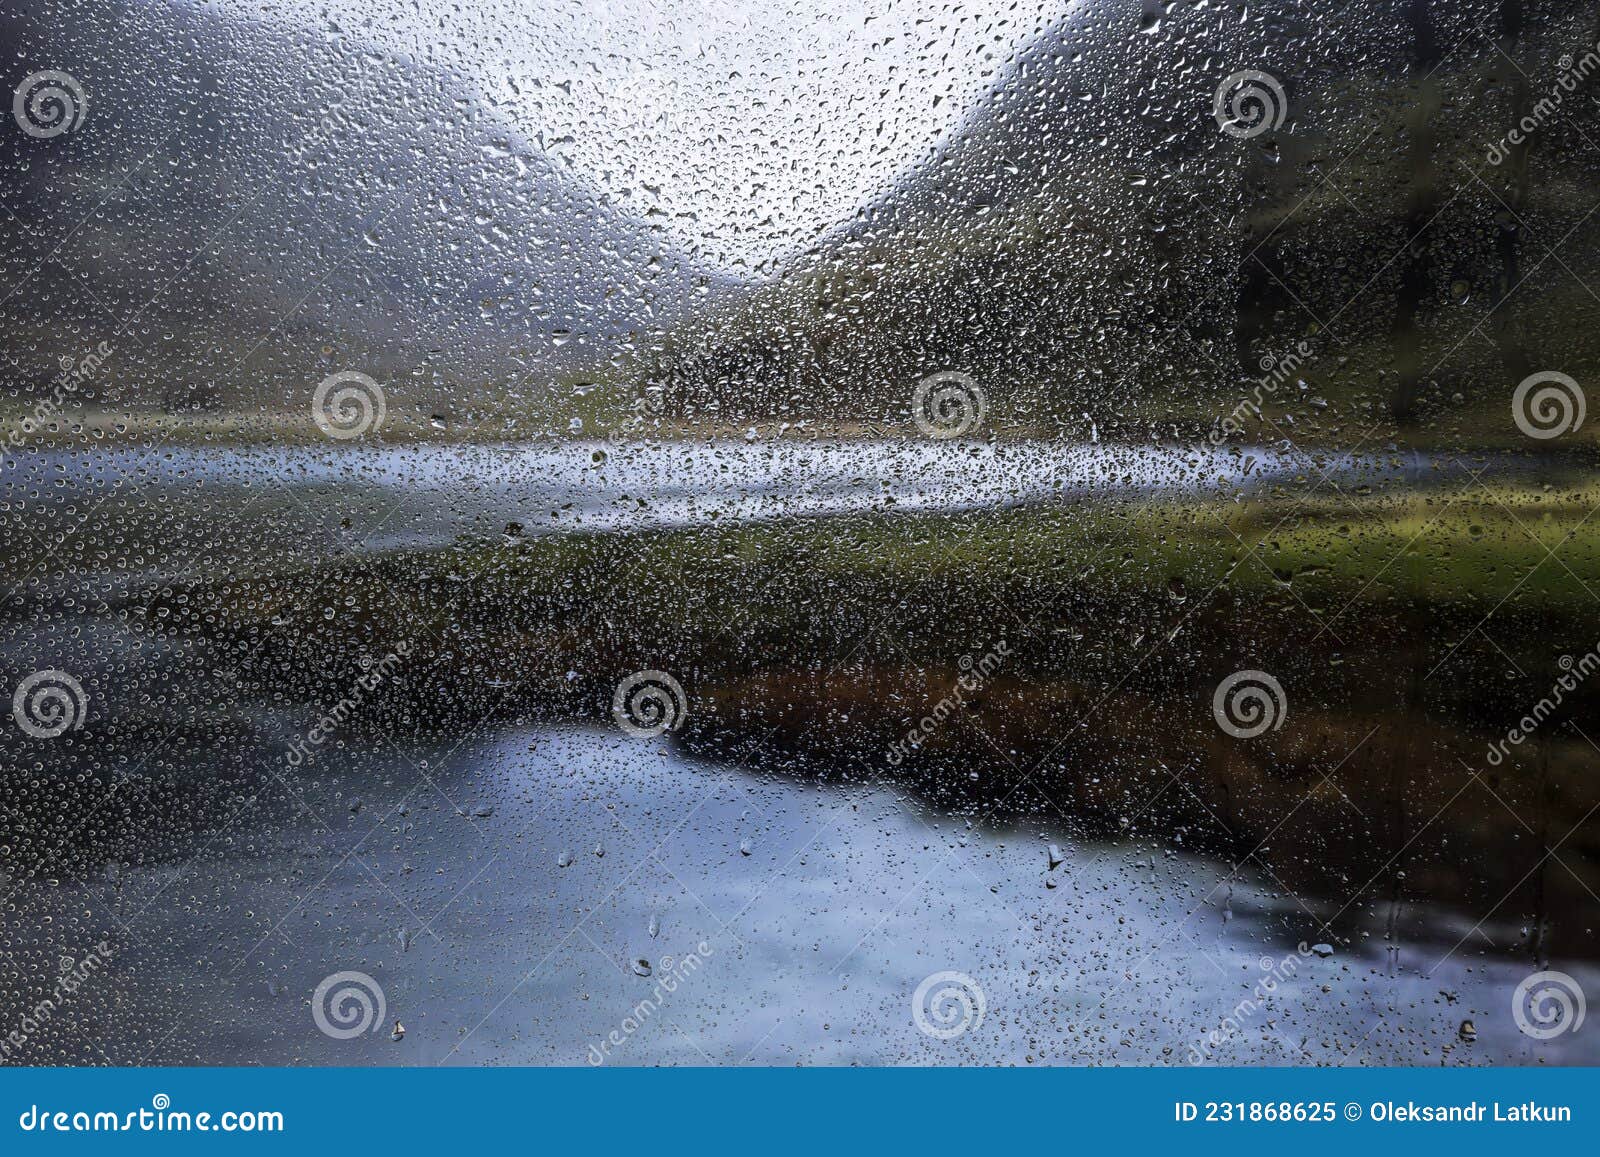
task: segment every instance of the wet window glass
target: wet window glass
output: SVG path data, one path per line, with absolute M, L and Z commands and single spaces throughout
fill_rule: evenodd
M 1581 1 L 880 0 L 773 5 L 724 0 L 29 3 L 0 16 L 0 1059 L 9 1064 L 664 1065 L 1443 1065 L 1600 1063 L 1600 1035 L 1577 1032 L 1600 979 L 1600 321 L 1600 19 Z

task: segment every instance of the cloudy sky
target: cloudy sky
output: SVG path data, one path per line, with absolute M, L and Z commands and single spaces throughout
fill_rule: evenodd
M 248 0 L 257 15 L 273 23 L 339 34 L 473 77 L 483 97 L 516 133 L 634 212 L 668 221 L 678 241 L 708 263 L 744 275 L 761 273 L 764 261 L 803 250 L 820 229 L 850 217 L 862 203 L 928 151 L 982 95 L 1010 55 L 1072 7 L 1075 0 L 982 0 L 962 4 L 925 0 L 826 0 L 793 6 L 737 0 L 498 0 L 446 5 L 404 0 L 323 0 L 317 17 L 290 0 Z

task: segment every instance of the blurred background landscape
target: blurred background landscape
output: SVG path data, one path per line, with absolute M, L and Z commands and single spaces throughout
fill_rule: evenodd
M 72 675 L 74 726 L 42 737 L 8 718 L 0 743 L 0 1030 L 8 1063 L 1596 1064 L 1600 1039 L 1566 1013 L 1538 1035 L 1513 1011 L 1536 975 L 1595 992 L 1600 869 L 1600 481 L 1589 397 L 1600 366 L 1600 14 L 1569 0 L 1397 0 L 1348 8 L 1179 1 L 758 6 L 732 2 L 437 6 L 343 0 L 319 6 L 95 1 L 15 4 L 0 15 L 8 88 L 58 69 L 76 82 L 81 124 L 42 134 L 21 96 L 0 136 L 0 661 L 10 690 L 38 671 Z M 388 1014 L 354 1040 L 328 1035 L 311 1014 L 320 980 L 353 969 L 382 989 Z M 619 685 L 638 672 L 672 676 L 674 725 L 644 739 L 621 726 Z M 1276 684 L 1268 727 L 1243 735 L 1215 699 L 1235 673 Z M 921 983 L 951 971 L 964 982 L 960 1033 L 927 1032 Z M 65 964 L 104 942 L 112 963 L 39 1016 Z M 1225 114 L 1231 79 L 1250 70 L 1262 123 Z M 334 375 L 365 396 L 356 430 L 326 400 Z M 649 998 L 661 1004 L 596 1063 L 589 1052 Z M 655 986 L 692 952 L 703 963 L 663 998 Z M 931 382 L 958 412 L 926 411 Z

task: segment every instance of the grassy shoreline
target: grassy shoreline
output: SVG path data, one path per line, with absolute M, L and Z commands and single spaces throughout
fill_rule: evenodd
M 676 673 L 691 711 L 678 741 L 751 774 L 897 784 L 968 820 L 1026 826 L 1030 815 L 1063 815 L 1084 838 L 1138 840 L 1257 860 L 1328 919 L 1353 904 L 1327 935 L 1360 936 L 1383 903 L 1494 903 L 1505 895 L 1529 932 L 1519 951 L 1600 953 L 1586 922 L 1589 889 L 1600 889 L 1600 829 L 1582 819 L 1600 798 L 1595 751 L 1570 723 L 1600 711 L 1600 687 L 1581 686 L 1562 712 L 1498 768 L 1484 754 L 1560 676 L 1559 657 L 1596 647 L 1600 537 L 1594 489 L 1470 488 L 1443 494 L 1269 499 L 1239 504 L 1055 504 L 973 515 L 832 517 L 753 525 L 462 541 L 444 550 L 345 561 L 306 572 L 151 592 L 126 612 L 216 655 L 249 656 L 234 672 L 241 693 L 327 705 L 360 673 L 359 660 L 410 642 L 414 657 L 365 721 L 414 730 L 444 720 L 607 721 L 612 689 L 624 674 L 651 669 Z M 1289 695 L 1285 727 L 1248 742 L 1219 730 L 1210 699 L 1220 679 L 1241 668 L 1270 671 Z M 903 762 L 886 759 L 890 746 L 954 691 L 968 659 L 1003 638 L 1010 648 L 1005 665 Z M 1540 865 L 1542 841 L 1566 838 L 1568 872 Z M 1298 835 L 1272 839 L 1289 815 Z

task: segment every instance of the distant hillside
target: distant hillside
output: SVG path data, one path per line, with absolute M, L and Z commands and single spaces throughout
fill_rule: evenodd
M 818 238 L 812 251 L 730 308 L 683 327 L 639 371 L 669 415 L 692 420 L 827 419 L 905 420 L 915 381 L 934 370 L 961 369 L 984 386 L 993 424 L 1049 432 L 1194 436 L 1214 429 L 1279 362 L 1290 366 L 1267 392 L 1270 427 L 1251 419 L 1251 435 L 1354 441 L 1359 435 L 1514 440 L 1507 403 L 1516 384 L 1534 370 L 1559 369 L 1580 378 L 1600 367 L 1600 297 L 1600 255 L 1590 213 L 1600 195 L 1600 75 L 1589 77 L 1535 136 L 1492 166 L 1488 152 L 1578 60 L 1600 40 L 1600 17 L 1589 3 L 1393 0 L 1336 11 L 1308 1 L 1275 7 L 1110 0 L 1088 6 L 1012 59 L 979 109 L 865 213 Z M 1280 128 L 1244 139 L 1219 130 L 1212 102 L 1225 77 L 1256 68 L 1282 82 L 1287 116 Z
M 641 301 L 688 301 L 690 286 L 711 281 L 650 222 L 620 212 L 534 142 L 519 138 L 477 100 L 472 78 L 438 73 L 365 46 L 357 30 L 291 33 L 206 8 L 110 2 L 75 8 L 67 20 L 52 7 L 8 8 L 0 16 L 7 92 L 28 73 L 55 68 L 71 73 L 87 94 L 88 112 L 77 131 L 40 139 L 18 132 L 9 115 L 0 136 L 0 201 L 12 216 L 0 234 L 0 322 L 8 331 L 0 368 L 0 403 L 42 394 L 63 357 L 76 357 L 107 339 L 117 352 L 92 392 L 130 410 L 303 409 L 310 386 L 335 369 L 358 368 L 384 380 L 390 407 L 462 417 L 489 400 L 504 408 L 536 404 L 628 346 L 633 328 L 658 319 Z
M 1249 438 L 1523 445 L 1541 450 L 1591 444 L 1600 416 L 1579 437 L 1532 445 L 1509 422 L 1510 391 L 1532 372 L 1554 369 L 1600 385 L 1600 246 L 1590 213 L 1600 196 L 1600 70 L 1582 64 L 1600 37 L 1600 14 L 1582 0 L 1392 0 L 1336 11 L 1310 0 L 1275 5 L 1106 0 L 1080 5 L 1000 68 L 987 96 L 853 219 L 820 231 L 806 251 L 754 285 L 696 266 L 656 217 L 621 208 L 566 160 L 559 142 L 518 136 L 477 95 L 476 81 L 371 48 L 355 29 L 285 30 L 202 7 L 107 2 L 69 13 L 49 5 L 0 11 L 8 86 L 43 68 L 70 71 L 88 93 L 89 114 L 77 131 L 45 139 L 0 132 L 0 294 L 0 417 L 46 392 L 61 363 L 109 340 L 116 354 L 78 400 L 129 412 L 262 414 L 261 436 L 278 436 L 268 414 L 302 414 L 310 387 L 336 369 L 370 372 L 425 437 L 436 414 L 457 431 L 611 431 L 639 404 L 676 426 L 812 419 L 845 426 L 906 421 L 915 382 L 934 371 L 960 370 L 984 389 L 991 431 L 1140 438 L 1208 435 L 1230 416 Z M 1224 132 L 1212 115 L 1218 87 L 1248 69 L 1281 83 L 1283 123 L 1256 136 Z M 1537 115 L 1539 130 L 1492 155 L 1516 123 Z

